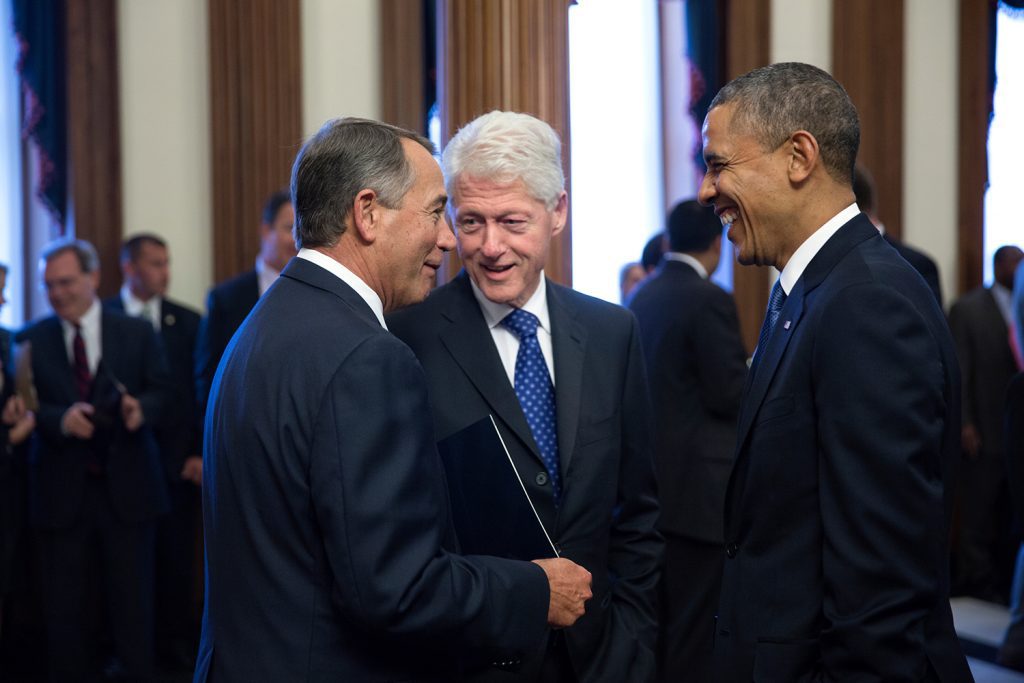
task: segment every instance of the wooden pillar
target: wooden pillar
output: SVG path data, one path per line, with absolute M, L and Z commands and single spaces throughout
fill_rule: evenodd
M 984 268 L 984 197 L 988 182 L 988 168 L 987 147 L 992 97 L 989 69 L 989 42 L 995 40 L 991 24 L 992 0 L 960 0 L 959 47 L 960 51 L 958 97 L 959 114 L 958 131 L 958 290 L 949 300 L 955 300 L 957 296 L 982 284 Z
M 208 0 L 210 67 L 211 133 L 212 154 L 214 278 L 217 282 L 253 267 L 258 249 L 262 205 L 272 192 L 288 186 L 291 166 L 301 143 L 301 57 L 299 0 Z
M 67 3 L 68 128 L 69 162 L 74 230 L 76 236 L 93 243 L 100 257 L 102 273 L 99 295 L 104 298 L 117 292 L 121 284 L 118 263 L 123 226 L 120 130 L 117 9 L 115 0 L 77 0 Z
M 380 40 L 382 117 L 385 122 L 424 134 L 426 130 L 427 104 L 425 100 L 426 66 L 424 38 L 426 18 L 422 2 L 406 0 L 380 0 Z
M 845 87 L 858 111 L 861 125 L 861 141 L 858 161 L 873 174 L 877 187 L 877 212 L 892 237 L 899 239 L 901 235 L 903 184 L 903 73 L 904 51 L 904 0 L 859 0 L 855 2 L 833 2 L 833 76 Z
M 510 110 L 532 114 L 549 123 L 561 136 L 563 167 L 568 179 L 570 154 L 569 118 L 568 11 L 571 0 L 438 0 L 439 96 L 443 142 L 447 142 L 457 129 L 479 115 L 495 109 Z M 551 279 L 571 286 L 571 224 L 554 240 L 545 272 Z M 462 266 L 452 253 L 441 277 L 452 278 Z
M 731 0 L 727 6 L 726 19 L 726 77 L 731 80 L 751 70 L 768 64 L 770 60 L 770 0 Z M 737 265 L 734 269 L 734 295 L 744 344 L 748 354 L 752 354 L 757 343 L 760 329 L 765 315 L 770 287 L 771 270 L 767 267 Z

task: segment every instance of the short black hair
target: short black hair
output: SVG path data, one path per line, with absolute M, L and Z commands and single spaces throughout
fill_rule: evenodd
M 722 234 L 722 226 L 712 207 L 703 206 L 696 200 L 687 200 L 676 205 L 670 213 L 667 220 L 667 231 L 670 249 L 674 252 L 691 253 L 700 253 L 709 249 L 715 238 Z
M 1004 260 L 1013 258 L 1017 256 L 1021 253 L 1021 248 L 1015 245 L 1004 245 L 995 250 L 993 257 L 993 266 L 995 267 L 1001 264 Z
M 151 233 L 137 233 L 123 242 L 120 252 L 120 259 L 122 263 L 126 261 L 133 262 L 138 258 L 142 248 L 145 244 L 151 244 L 166 249 L 168 244 L 160 237 Z
M 643 248 L 640 262 L 645 271 L 649 272 L 658 266 L 665 251 L 664 242 L 665 232 L 659 232 L 650 238 Z
M 269 225 L 273 223 L 276 218 L 279 211 L 286 204 L 290 204 L 292 200 L 290 191 L 287 189 L 282 189 L 275 192 L 266 200 L 262 213 L 262 219 L 263 223 Z

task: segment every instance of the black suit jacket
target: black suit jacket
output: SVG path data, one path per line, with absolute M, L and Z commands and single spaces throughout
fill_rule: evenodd
M 948 599 L 948 533 L 959 447 L 959 375 L 953 345 L 940 308 L 920 277 L 881 237 L 863 213 L 844 225 L 817 253 L 788 296 L 774 332 L 752 371 L 739 421 L 737 455 L 726 498 L 726 557 L 715 642 L 715 681 L 955 681 L 972 681 L 954 631 Z
M 1009 381 L 1017 371 L 1016 364 L 1009 342 L 1009 329 L 990 289 L 979 287 L 965 294 L 952 306 L 949 316 L 949 323 L 954 339 L 962 373 L 963 387 L 962 419 L 964 424 L 973 424 L 978 431 L 981 441 L 982 453 L 990 457 L 1002 458 L 1004 437 L 1003 422 L 1005 393 Z
M 896 240 L 888 235 L 884 235 L 886 241 L 921 275 L 925 282 L 932 291 L 940 307 L 944 306 L 940 280 L 937 266 L 934 260 L 924 253 L 901 241 Z
M 434 444 L 423 374 L 410 349 L 381 327 L 368 306 L 351 288 L 325 269 L 296 257 L 254 309 L 229 346 L 215 380 L 206 421 L 203 493 L 207 576 L 206 609 L 195 681 L 341 681 L 456 680 L 464 657 L 506 659 L 537 646 L 545 631 L 549 592 L 543 571 L 533 563 L 453 555 L 445 550 L 453 541 L 443 472 Z
M 160 312 L 161 327 L 159 337 L 170 372 L 172 391 L 163 420 L 156 431 L 161 448 L 166 473 L 170 482 L 181 482 L 180 474 L 186 458 L 191 455 L 199 455 L 201 447 L 200 426 L 193 375 L 195 364 L 197 335 L 200 323 L 200 315 L 192 309 L 163 297 Z M 104 307 L 124 314 L 124 305 L 120 295 L 104 300 Z
M 641 284 L 628 305 L 639 321 L 654 411 L 655 458 L 661 504 L 661 527 L 664 531 L 706 542 L 722 542 L 723 501 L 734 454 L 736 425 L 747 368 L 733 297 L 713 283 L 702 278 L 689 264 L 665 259 L 653 275 Z
M 46 317 L 17 334 L 17 342 L 30 341 L 33 378 L 39 401 L 37 424 L 30 453 L 29 490 L 32 519 L 36 524 L 53 529 L 69 526 L 76 518 L 82 505 L 90 453 L 94 451 L 103 462 L 113 507 L 124 521 L 139 522 L 151 520 L 168 509 L 167 491 L 153 427 L 159 424 L 170 391 L 165 361 L 150 323 L 105 310 L 101 314 L 101 362 L 94 381 L 93 400 L 105 406 L 114 423 L 108 428 L 98 429 L 93 439 L 86 441 L 61 434 L 61 419 L 68 408 L 79 400 L 60 322 L 56 316 Z M 116 381 L 141 403 L 146 422 L 135 432 L 128 432 L 118 416 Z
M 1006 395 L 1005 420 L 1005 452 L 1007 475 L 1011 498 L 1016 519 L 1015 530 L 1018 537 L 1024 536 L 1024 371 L 1015 375 L 1010 382 Z
M 13 369 L 11 364 L 12 354 L 12 340 L 10 332 L 4 328 L 0 328 L 0 372 L 2 376 L 0 380 L 0 411 L 5 405 L 7 400 L 14 392 L 14 386 Z M 0 468 L 6 466 L 8 439 L 8 426 L 0 420 Z
M 196 348 L 195 369 L 196 392 L 201 423 L 214 377 L 220 360 L 231 338 L 260 298 L 258 275 L 253 269 L 217 285 L 209 291 L 206 304 L 207 314 L 200 324 Z
M 594 598 L 588 603 L 586 615 L 564 633 L 574 667 L 581 681 L 645 681 L 653 676 L 656 623 L 654 603 L 662 543 L 655 529 L 658 513 L 650 447 L 649 404 L 637 325 L 629 311 L 548 282 L 547 296 L 552 332 L 562 493 L 561 506 L 556 509 L 539 452 L 464 271 L 452 282 L 434 291 L 424 303 L 390 315 L 387 325 L 415 351 L 427 375 L 436 434 L 440 440 L 492 413 L 543 521 L 563 555 L 592 572 Z

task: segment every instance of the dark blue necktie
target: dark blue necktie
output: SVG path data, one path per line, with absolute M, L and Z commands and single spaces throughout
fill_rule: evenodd
M 758 358 L 762 355 L 774 328 L 777 322 L 786 299 L 786 295 L 780 284 L 780 280 L 777 280 L 772 288 L 768 304 L 766 315 L 761 329 L 755 354 Z
M 551 480 L 554 499 L 557 506 L 560 499 L 560 481 L 556 421 L 556 406 L 553 384 L 537 337 L 538 317 L 521 309 L 515 309 L 500 322 L 517 337 L 520 343 L 515 365 L 514 380 L 515 391 Z

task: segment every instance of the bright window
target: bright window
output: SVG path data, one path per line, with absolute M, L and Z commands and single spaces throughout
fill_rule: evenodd
M 0 311 L 0 324 L 9 329 L 19 327 L 24 322 L 23 289 L 24 275 L 22 259 L 22 214 L 21 157 L 19 87 L 19 79 L 16 71 L 17 45 L 13 32 L 12 2 L 1 1 L 0 6 L 0 261 L 9 267 L 5 292 L 7 303 Z
M 1020 218 L 1019 195 L 1024 183 L 1024 168 L 1020 165 L 1024 156 L 1024 69 L 1019 68 L 1024 62 L 1024 13 L 1000 6 L 997 17 L 996 44 L 996 69 L 997 79 L 994 100 L 994 116 L 990 126 L 988 145 L 989 179 L 990 183 L 985 199 L 984 262 L 984 281 L 990 285 L 993 279 L 992 254 L 1001 246 L 1009 244 L 1024 246 L 1024 223 Z

